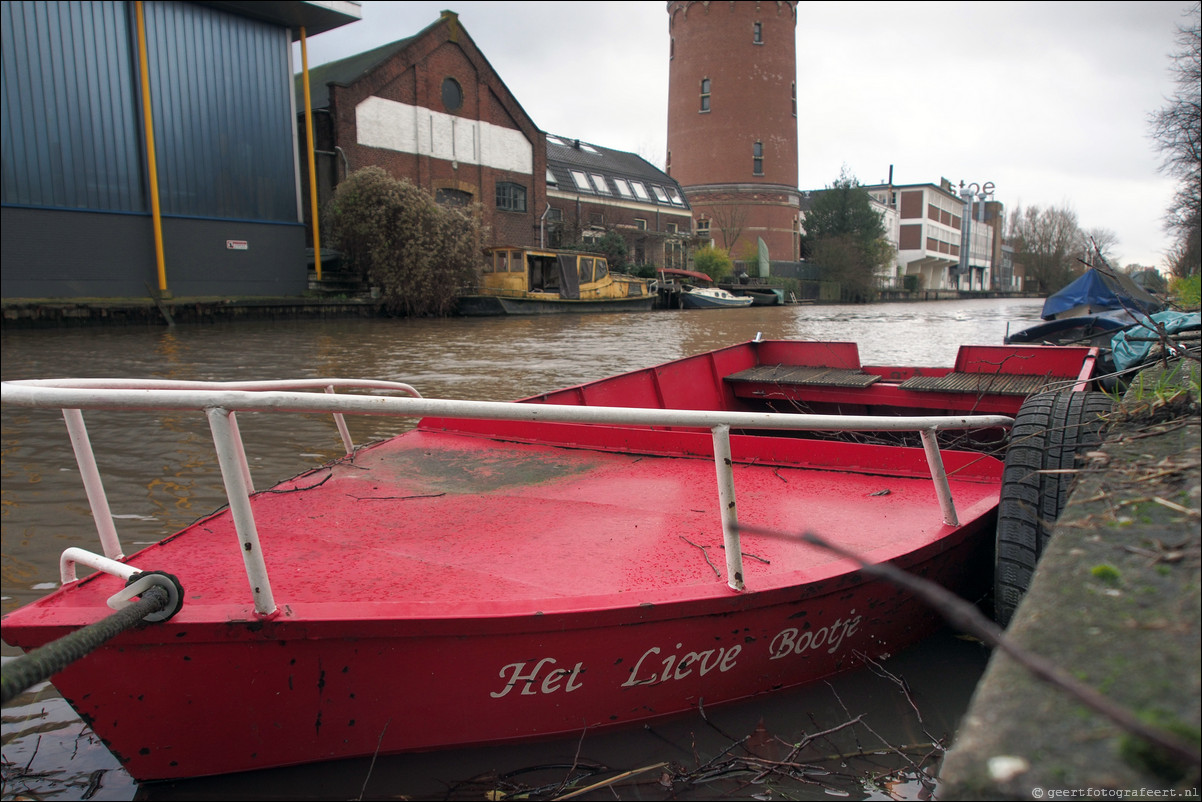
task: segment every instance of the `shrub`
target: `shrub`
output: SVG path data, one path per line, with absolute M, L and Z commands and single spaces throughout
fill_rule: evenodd
M 430 194 L 407 181 L 394 179 L 379 167 L 368 167 L 353 173 L 338 186 L 328 209 L 332 237 L 348 264 L 379 289 L 384 310 L 402 316 L 440 316 L 450 314 L 463 287 L 474 284 L 477 267 L 482 261 L 484 234 L 477 210 L 439 206 Z
M 1171 281 L 1170 291 L 1173 302 L 1182 309 L 1189 310 L 1197 310 L 1201 306 L 1200 302 L 1202 282 L 1197 274 L 1188 278 L 1174 277 Z
M 602 254 L 606 257 L 609 269 L 613 272 L 622 272 L 627 269 L 628 249 L 627 244 L 622 235 L 614 231 L 610 231 L 586 249 Z
M 728 253 L 724 250 L 709 245 L 696 250 L 694 254 L 694 265 L 696 270 L 705 274 L 715 281 L 732 273 L 733 269 L 733 263 Z

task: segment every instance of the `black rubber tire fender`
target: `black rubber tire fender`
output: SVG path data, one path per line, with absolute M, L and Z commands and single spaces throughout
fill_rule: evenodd
M 1078 456 L 1100 444 L 1106 416 L 1113 409 L 1113 400 L 1104 393 L 1063 391 L 1032 396 L 1025 401 L 1016 416 L 1005 458 L 998 513 L 995 553 L 994 594 L 995 617 L 1000 626 L 1006 626 L 1031 582 L 1035 568 L 1052 534 L 1054 526 L 1068 499 L 1074 480 Z

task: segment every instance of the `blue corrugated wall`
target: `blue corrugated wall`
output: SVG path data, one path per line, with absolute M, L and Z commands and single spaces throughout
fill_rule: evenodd
M 150 213 L 134 2 L 7 2 L 0 4 L 3 58 L 0 134 L 3 141 L 4 297 L 144 295 L 155 279 L 143 239 Z M 304 232 L 299 220 L 289 30 L 186 1 L 144 3 L 161 210 L 172 234 L 166 241 L 168 282 L 174 293 L 301 293 L 307 285 L 304 261 Z M 111 236 L 73 244 L 64 223 L 73 211 L 112 216 Z M 226 253 L 226 239 L 249 240 L 250 251 Z M 53 262 L 41 257 L 53 250 Z

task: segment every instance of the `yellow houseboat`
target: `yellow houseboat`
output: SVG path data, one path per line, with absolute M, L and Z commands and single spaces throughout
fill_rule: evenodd
M 610 272 L 605 256 L 593 253 L 512 247 L 498 247 L 490 250 L 480 277 L 480 286 L 459 298 L 458 309 L 462 315 L 538 314 L 572 312 L 646 311 L 652 308 L 656 296 L 654 283 L 632 276 Z

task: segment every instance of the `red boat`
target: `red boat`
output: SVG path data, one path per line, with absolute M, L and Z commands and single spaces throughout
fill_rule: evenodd
M 365 392 L 305 392 L 349 385 L 340 381 L 237 384 L 141 381 L 63 380 L 4 383 L 5 404 L 64 408 L 106 554 L 68 550 L 61 589 L 4 617 L 3 639 L 28 651 L 106 617 L 111 599 L 142 572 L 165 571 L 178 581 L 173 617 L 123 633 L 52 677 L 56 687 L 139 781 L 189 777 L 352 757 L 560 735 L 637 722 L 811 682 L 903 649 L 932 632 L 939 622 L 923 603 L 795 536 L 811 530 L 874 562 L 886 561 L 974 597 L 987 591 L 1007 429 L 1027 395 L 1056 388 L 1083 390 L 1091 375 L 1094 350 L 1050 347 L 963 347 L 953 368 L 862 367 L 854 343 L 754 341 L 512 403 L 454 401 L 377 394 L 404 385 L 357 383 Z M 121 554 L 79 409 L 203 409 L 212 427 L 231 506 L 127 558 Z M 253 493 L 234 413 L 248 410 L 419 416 L 417 427 L 264 491 Z M 75 581 L 75 565 L 100 569 Z

